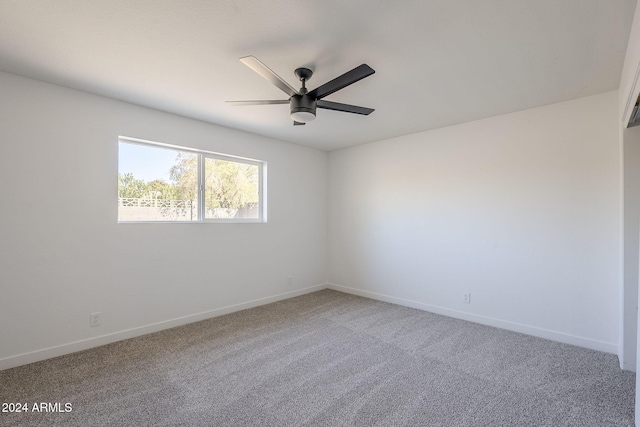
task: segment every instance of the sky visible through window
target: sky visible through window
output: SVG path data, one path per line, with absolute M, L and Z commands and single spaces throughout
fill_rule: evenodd
M 121 174 L 131 173 L 138 179 L 148 182 L 158 179 L 160 179 L 168 183 L 170 182 L 169 172 L 171 168 L 176 162 L 177 151 L 170 149 L 165 149 L 156 146 L 152 147 L 137 144 L 125 143 L 119 143 L 119 168 L 118 172 Z

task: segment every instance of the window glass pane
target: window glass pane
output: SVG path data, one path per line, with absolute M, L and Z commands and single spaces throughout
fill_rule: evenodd
M 205 219 L 260 219 L 259 210 L 259 166 L 254 164 L 231 161 L 208 157 L 204 157 L 205 165 L 204 193 L 205 209 L 204 213 Z
M 118 191 L 118 221 L 197 221 L 198 206 L 197 201 L 198 189 L 198 155 L 173 149 L 124 142 L 120 141 L 119 146 Z

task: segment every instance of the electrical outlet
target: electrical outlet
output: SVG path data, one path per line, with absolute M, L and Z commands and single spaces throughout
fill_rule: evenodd
M 463 296 L 463 303 L 468 304 L 472 303 L 471 302 L 471 293 L 464 293 Z
M 90 326 L 92 327 L 96 327 L 101 325 L 101 313 L 99 312 L 95 312 L 90 314 Z

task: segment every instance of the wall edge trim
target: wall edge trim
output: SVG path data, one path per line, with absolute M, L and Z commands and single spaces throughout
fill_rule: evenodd
M 554 341 L 586 348 L 613 354 L 617 356 L 619 352 L 619 345 L 615 343 L 610 343 L 606 342 L 546 329 L 470 313 L 424 303 L 369 291 L 353 288 L 332 283 L 328 283 L 327 288 L 338 291 L 381 301 L 400 305 L 450 317 L 508 330 Z
M 136 327 L 59 345 L 10 356 L 0 359 L 0 371 L 53 358 L 81 351 L 148 334 L 220 316 L 247 309 L 256 307 L 326 289 L 328 285 L 324 283 L 292 291 L 227 306 L 193 314 L 179 317 L 142 326 Z

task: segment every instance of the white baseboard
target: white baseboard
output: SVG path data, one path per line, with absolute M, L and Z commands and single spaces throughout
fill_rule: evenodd
M 627 370 L 631 371 L 636 372 L 636 367 L 637 367 L 636 363 L 631 362 L 627 363 L 628 362 L 622 362 L 620 365 L 622 370 Z
M 243 310 L 322 290 L 327 288 L 346 293 L 400 305 L 477 323 L 509 330 L 551 340 L 605 352 L 609 353 L 618 354 L 619 350 L 618 345 L 531 326 L 473 314 L 405 299 L 330 283 L 326 283 L 305 288 L 195 314 L 95 337 L 4 358 L 0 359 L 0 370 L 3 370 L 68 354 L 159 331 Z
M 326 284 L 318 285 L 237 304 L 168 320 L 104 335 L 47 348 L 0 359 L 0 371 L 11 368 L 52 358 L 96 347 L 139 336 L 219 316 L 242 310 L 259 306 L 318 291 L 327 288 Z
M 477 323 L 500 328 L 555 341 L 587 348 L 614 354 L 618 355 L 619 347 L 617 344 L 605 342 L 545 329 L 479 315 L 423 303 L 368 291 L 328 283 L 327 288 L 342 292 L 400 305 Z

